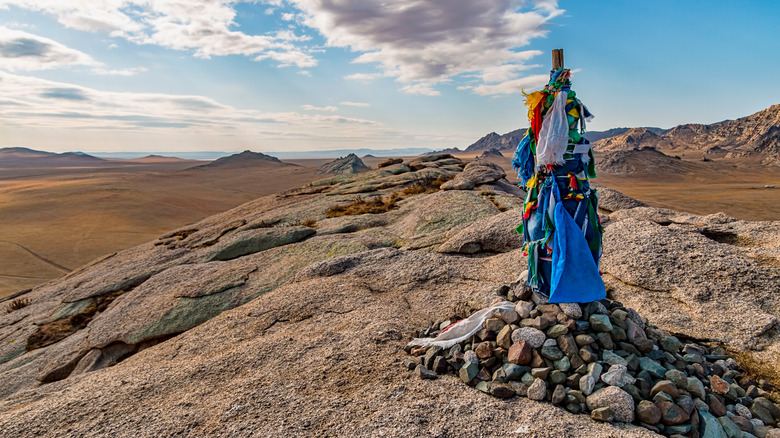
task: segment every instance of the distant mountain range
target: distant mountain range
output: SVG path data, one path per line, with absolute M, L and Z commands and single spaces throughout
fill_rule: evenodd
M 780 103 L 754 114 L 734 120 L 729 120 L 711 124 L 683 124 L 670 129 L 663 129 L 655 127 L 627 128 L 615 128 L 604 131 L 587 131 L 584 136 L 592 143 L 596 152 L 609 152 L 638 149 L 650 147 L 668 154 L 698 153 L 704 158 L 741 157 L 754 156 L 760 158 L 764 164 L 780 164 Z M 513 151 L 525 133 L 525 129 L 519 129 L 502 135 L 493 132 L 481 138 L 467 148 L 465 152 L 480 152 L 494 148 L 500 151 Z
M 477 152 L 486 151 L 492 149 L 497 149 L 500 151 L 514 151 L 526 132 L 526 128 L 523 128 L 501 135 L 494 132 L 487 134 L 465 149 L 465 152 Z M 633 128 L 613 128 L 605 131 L 587 131 L 584 137 L 588 139 L 591 143 L 606 138 L 608 138 L 625 133 Z M 652 132 L 659 133 L 665 131 L 661 128 L 649 127 L 641 129 L 646 129 Z
M 306 159 L 337 158 L 346 156 L 352 153 L 361 156 L 369 155 L 377 157 L 386 156 L 415 156 L 424 154 L 434 150 L 430 148 L 412 148 L 390 149 L 380 149 L 382 150 L 361 148 L 361 149 L 326 150 L 320 151 L 274 151 L 265 153 L 281 159 Z M 156 151 L 154 154 L 181 158 L 186 159 L 209 160 L 213 160 L 235 154 L 234 152 L 216 151 Z M 149 154 L 149 152 L 137 152 L 129 151 L 127 152 L 94 152 L 93 155 L 103 158 L 124 159 L 135 159 Z
M 671 155 L 698 154 L 705 159 L 757 156 L 765 164 L 780 164 L 780 103 L 746 117 L 709 124 L 683 124 L 670 129 L 651 127 L 630 128 L 626 127 L 614 128 L 604 131 L 586 131 L 585 136 L 593 145 L 595 151 L 604 153 L 650 147 Z M 414 156 L 433 152 L 431 148 L 407 148 L 378 150 L 366 149 L 317 151 L 276 152 L 271 155 L 247 151 L 229 156 L 225 152 L 213 151 L 201 151 L 164 153 L 170 156 L 193 159 L 215 159 L 215 161 L 200 167 L 244 166 L 267 163 L 285 164 L 278 159 L 309 158 L 339 158 L 350 154 L 378 156 Z M 106 160 L 81 152 L 51 153 L 20 147 L 0 148 L 0 167 L 17 166 L 87 166 L 104 164 Z M 493 131 L 462 150 L 456 147 L 445 149 L 438 152 L 479 154 L 494 148 L 510 157 L 526 132 L 526 127 L 500 135 Z M 107 158 L 137 158 L 143 154 L 128 152 L 94 153 Z M 159 157 L 150 156 L 146 160 L 159 160 Z
M 0 148 L 0 167 L 44 167 L 55 166 L 59 167 L 92 166 L 105 164 L 105 160 L 80 152 L 55 153 L 40 151 L 22 147 L 10 147 L 8 148 Z
M 703 124 L 685 124 L 660 132 L 654 132 L 646 128 L 634 128 L 616 136 L 598 141 L 594 145 L 594 150 L 604 152 L 651 147 L 669 154 L 699 153 L 704 158 L 758 157 L 765 164 L 780 164 L 780 103 L 748 116 L 707 125 Z

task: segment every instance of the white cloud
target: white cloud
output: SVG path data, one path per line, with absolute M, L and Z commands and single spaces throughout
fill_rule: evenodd
M 136 68 L 117 69 L 113 69 L 97 68 L 91 69 L 92 73 L 100 75 L 117 76 L 133 76 L 139 73 L 145 72 L 148 70 L 144 67 L 134 67 Z
M 480 72 L 480 76 L 483 82 L 488 83 L 494 83 L 507 81 L 517 78 L 517 73 L 526 70 L 542 66 L 538 64 L 531 65 L 515 64 L 504 64 L 486 67 Z M 543 53 L 539 51 L 527 51 L 528 55 L 536 56 Z
M 377 64 L 385 76 L 395 77 L 398 81 L 409 84 L 401 89 L 408 92 L 434 95 L 438 93 L 430 86 L 467 73 L 475 73 L 482 78 L 483 84 L 521 80 L 519 72 L 526 68 L 524 62 L 541 52 L 515 50 L 527 45 L 531 39 L 545 36 L 547 21 L 562 13 L 555 1 L 536 1 L 531 9 L 521 10 L 525 2 L 518 0 L 398 0 L 391 2 L 380 0 L 288 0 L 305 13 L 304 23 L 318 30 L 326 39 L 329 46 L 349 48 L 353 51 L 361 53 L 353 62 Z M 381 75 L 359 74 L 347 75 L 347 79 L 368 80 Z
M 285 67 L 293 65 L 296 65 L 301 68 L 315 67 L 317 64 L 316 60 L 310 56 L 300 52 L 290 51 L 281 51 L 270 50 L 263 53 L 254 58 L 257 61 L 261 61 L 269 58 L 278 61 L 280 67 Z
M 338 110 L 338 108 L 334 106 L 330 106 L 320 107 L 315 106 L 306 104 L 307 105 L 302 105 L 302 109 L 309 111 L 317 111 L 334 112 Z
M 0 68 L 13 71 L 20 70 L 40 70 L 71 66 L 96 66 L 101 65 L 88 55 L 50 39 L 19 30 L 10 29 L 6 27 L 0 26 Z
M 548 83 L 549 79 L 549 76 L 545 74 L 540 74 L 517 79 L 508 80 L 497 84 L 482 84 L 471 87 L 464 87 L 472 89 L 473 92 L 480 95 L 504 95 L 520 93 L 522 89 L 529 89 L 538 88 Z
M 268 14 L 279 14 L 293 29 L 268 29 L 262 34 L 250 34 L 240 31 L 235 21 L 237 0 L 200 0 L 196 1 L 168 0 L 0 0 L 0 9 L 12 6 L 53 15 L 63 25 L 78 30 L 103 33 L 140 44 L 152 44 L 175 50 L 187 51 L 200 58 L 230 55 L 248 56 L 257 61 L 273 60 L 281 67 L 294 66 L 304 69 L 318 65 L 315 56 L 319 49 L 301 29 L 306 26 L 319 32 L 326 40 L 327 46 L 347 48 L 358 54 L 352 62 L 375 64 L 380 72 L 350 74 L 345 78 L 366 82 L 379 77 L 392 77 L 404 84 L 402 91 L 435 96 L 433 85 L 474 76 L 480 83 L 470 85 L 475 91 L 493 88 L 510 90 L 512 81 L 521 81 L 528 60 L 541 53 L 535 50 L 521 51 L 532 39 L 546 35 L 546 23 L 563 12 L 554 0 L 412 0 L 260 0 Z
M 10 28 L 19 29 L 34 29 L 36 26 L 32 24 L 28 23 L 23 23 L 15 21 L 11 21 L 13 22 L 6 22 L 5 25 Z M 0 6 L 0 9 L 2 9 L 2 6 Z
M 47 38 L 22 31 L 0 26 L 0 69 L 11 71 L 23 70 L 27 71 L 79 66 L 87 66 L 92 67 L 91 72 L 98 75 L 131 76 L 147 71 L 145 67 L 140 67 L 120 69 L 107 69 L 104 64 L 95 60 L 87 54 Z
M 93 33 L 105 33 L 113 37 L 121 37 L 139 44 L 153 44 L 176 50 L 192 51 L 196 57 L 207 58 L 214 56 L 236 55 L 253 56 L 255 60 L 273 59 L 283 66 L 294 65 L 303 68 L 314 66 L 318 62 L 303 49 L 295 45 L 307 38 L 290 32 L 259 35 L 251 35 L 236 30 L 234 0 L 203 0 L 188 2 L 177 0 L 103 0 L 98 3 L 87 0 L 64 1 L 60 0 L 0 0 L 0 9 L 13 6 L 54 15 L 58 21 L 66 27 Z M 280 2 L 268 2 L 275 6 Z
M 439 96 L 440 92 L 432 88 L 432 84 L 428 83 L 416 83 L 414 84 L 407 85 L 401 88 L 401 92 L 402 91 L 408 94 L 415 94 L 431 96 Z
M 234 108 L 204 96 L 151 93 L 112 92 L 0 71 L 0 128 L 8 145 L 15 138 L 27 140 L 45 137 L 45 147 L 84 141 L 86 145 L 98 138 L 116 145 L 123 137 L 134 140 L 120 147 L 135 149 L 150 147 L 155 143 L 163 146 L 172 141 L 179 143 L 186 139 L 195 143 L 181 145 L 184 150 L 191 150 L 194 144 L 237 136 L 253 141 L 298 138 L 282 145 L 288 144 L 300 147 L 301 143 L 336 146 L 345 141 L 357 142 L 381 138 L 388 142 L 392 135 L 376 121 L 339 115 L 333 106 L 321 107 L 305 106 L 313 111 L 322 111 L 330 114 L 308 114 L 304 112 L 272 112 Z
M 358 81 L 363 82 L 369 82 L 372 80 L 382 76 L 383 75 L 371 73 L 355 73 L 345 76 L 345 79 Z
M 340 104 L 345 106 L 360 107 L 368 107 L 372 106 L 368 103 L 358 102 L 342 101 L 344 102 L 340 102 Z
M 438 95 L 437 84 L 456 81 L 462 87 L 464 78 L 474 78 L 478 82 L 466 83 L 475 93 L 505 93 L 516 88 L 511 85 L 522 81 L 530 59 L 540 54 L 537 50 L 519 50 L 533 39 L 546 35 L 548 22 L 563 12 L 555 0 L 396 0 L 260 0 L 268 14 L 278 14 L 293 28 L 267 29 L 261 34 L 249 34 L 240 30 L 236 21 L 236 0 L 202 0 L 189 2 L 177 0 L 0 0 L 0 9 L 12 6 L 52 15 L 65 26 L 82 31 L 103 33 L 139 44 L 152 44 L 175 50 L 187 51 L 200 58 L 230 55 L 248 56 L 257 61 L 273 60 L 279 67 L 295 66 L 304 70 L 318 65 L 315 56 L 321 50 L 306 33 L 304 26 L 316 30 L 325 38 L 327 47 L 347 48 L 358 54 L 352 62 L 374 64 L 379 72 L 349 74 L 344 78 L 365 82 L 381 77 L 391 77 L 402 83 L 401 90 L 408 93 Z M 58 63 L 85 64 L 92 59 L 80 52 L 61 52 L 67 47 L 51 45 L 61 51 Z

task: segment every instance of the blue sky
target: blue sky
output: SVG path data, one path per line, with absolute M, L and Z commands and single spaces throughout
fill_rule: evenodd
M 780 67 L 780 38 L 775 33 L 780 2 L 629 1 L 401 0 L 266 0 L 251 2 L 163 0 L 105 0 L 100 8 L 90 0 L 0 0 L 0 146 L 21 146 L 49 150 L 169 152 L 207 150 L 299 151 L 303 150 L 465 147 L 489 131 L 504 133 L 527 125 L 520 90 L 539 88 L 549 71 L 550 49 L 564 48 L 567 67 L 574 69 L 574 89 L 596 117 L 588 129 L 602 130 L 620 126 L 655 126 L 667 128 L 682 123 L 709 123 L 746 116 L 780 101 L 773 79 Z

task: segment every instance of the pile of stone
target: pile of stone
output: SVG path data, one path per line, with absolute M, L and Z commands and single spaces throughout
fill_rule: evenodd
M 678 437 L 780 437 L 780 409 L 770 398 L 774 386 L 763 380 L 755 380 L 740 370 L 740 366 L 722 347 L 681 340 L 647 324 L 637 313 L 616 301 L 606 300 L 585 304 L 549 304 L 543 296 L 533 293 L 521 284 L 499 289 L 507 300 L 517 302 L 514 310 L 497 311 L 486 321 L 482 329 L 469 339 L 449 348 L 408 346 L 407 351 L 412 357 L 404 361 L 404 366 L 426 379 L 453 372 L 465 383 L 498 398 L 526 397 L 538 401 L 546 400 L 573 413 L 589 413 L 594 420 L 612 422 L 632 422 L 667 436 Z M 460 318 L 454 316 L 449 319 L 437 321 L 416 335 L 433 338 Z

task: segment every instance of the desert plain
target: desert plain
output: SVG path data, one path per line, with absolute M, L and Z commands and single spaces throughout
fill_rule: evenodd
M 298 159 L 240 167 L 231 166 L 210 168 L 199 167 L 209 162 L 159 157 L 130 160 L 106 160 L 86 166 L 0 167 L 0 297 L 7 296 L 59 277 L 95 259 L 154 239 L 167 232 L 260 197 L 299 187 L 327 176 L 316 173 L 318 168 L 330 159 Z M 641 162 L 635 163 L 635 171 L 628 173 L 601 171 L 595 182 L 617 190 L 653 206 L 700 214 L 722 212 L 743 220 L 777 220 L 780 216 L 780 187 L 780 177 L 775 166 L 766 166 L 748 158 L 720 159 L 704 162 L 693 157 L 683 157 L 676 168 L 652 168 Z M 504 152 L 505 156 L 488 158 L 506 170 L 510 180 L 514 180 L 509 153 Z M 364 164 L 373 168 L 388 157 L 363 157 Z M 476 154 L 455 154 L 465 160 L 475 160 Z
M 0 165 L 0 298 L 58 277 L 97 258 L 155 239 L 161 234 L 260 197 L 284 191 L 324 177 L 315 173 L 318 167 L 331 159 L 310 159 L 288 160 L 283 166 L 273 163 L 242 167 L 199 168 L 209 162 L 160 157 L 130 160 L 106 160 L 88 165 L 49 165 L 40 167 Z M 385 159 L 367 157 L 363 162 L 372 167 Z

